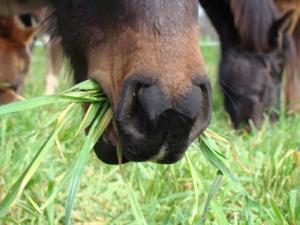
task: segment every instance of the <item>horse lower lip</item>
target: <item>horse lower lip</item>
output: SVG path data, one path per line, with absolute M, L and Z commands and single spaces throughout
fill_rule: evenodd
M 101 138 L 96 144 L 94 148 L 95 152 L 97 156 L 102 162 L 113 165 L 116 165 L 120 163 L 125 163 L 130 161 L 123 155 L 122 156 L 121 162 L 120 162 L 117 154 L 117 150 L 116 146 L 115 146 L 107 140 L 104 139 L 106 138 Z

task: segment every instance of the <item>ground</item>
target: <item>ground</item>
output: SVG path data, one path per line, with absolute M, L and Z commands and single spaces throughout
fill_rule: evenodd
M 254 131 L 250 134 L 242 131 L 233 131 L 222 105 L 222 98 L 216 82 L 216 78 L 218 59 L 218 50 L 216 46 L 202 47 L 208 73 L 213 83 L 214 102 L 213 118 L 210 129 L 227 138 L 232 146 L 222 152 L 228 159 L 224 161 L 235 175 L 248 193 L 249 201 L 239 190 L 236 183 L 232 182 L 228 177 L 223 177 L 220 186 L 212 200 L 203 224 L 229 225 L 250 224 L 281 225 L 285 224 L 296 225 L 300 223 L 300 116 L 287 117 L 282 113 L 279 121 L 274 124 L 265 123 L 260 131 Z M 95 155 L 91 154 L 81 181 L 80 187 L 77 193 L 72 216 L 73 224 L 114 225 L 139 225 L 145 223 L 141 220 L 137 222 L 135 215 L 139 214 L 141 218 L 145 218 L 146 224 L 155 225 L 159 224 L 174 225 L 198 224 L 208 194 L 217 172 L 215 168 L 205 160 L 196 142 L 190 148 L 184 159 L 180 162 L 174 165 L 167 166 L 150 163 L 128 164 L 124 166 L 122 170 L 126 179 L 122 178 L 119 167 L 105 165 L 97 160 Z M 61 134 L 56 146 L 52 148 L 42 165 L 27 186 L 20 198 L 5 217 L 0 219 L 0 225 L 16 224 L 27 225 L 63 224 L 68 189 L 68 185 L 59 193 L 53 204 L 49 204 L 44 210 L 39 209 L 46 201 L 59 180 L 74 159 L 84 140 L 84 135 L 74 141 L 72 137 L 81 119 L 81 111 Z M 62 104 L 24 113 L 0 117 L 0 201 L 21 174 L 33 157 L 42 140 L 49 134 L 49 128 L 44 127 L 53 114 L 65 108 Z M 33 62 L 27 82 L 24 97 L 29 97 L 42 95 L 44 87 L 44 76 L 46 68 L 43 47 L 36 47 L 34 51 Z M 63 75 L 60 90 L 66 89 L 71 83 L 70 79 Z M 136 207 L 132 207 L 131 203 L 133 194 L 137 199 Z M 133 188 L 134 194 L 128 190 L 128 185 Z M 59 150 L 63 151 L 65 159 L 62 157 Z M 141 210 L 143 217 L 137 211 Z

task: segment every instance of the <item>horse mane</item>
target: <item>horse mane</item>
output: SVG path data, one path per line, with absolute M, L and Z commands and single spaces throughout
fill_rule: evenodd
M 234 22 L 240 36 L 240 39 L 244 46 L 249 49 L 260 52 L 268 50 L 269 44 L 269 40 L 268 33 L 269 35 L 269 30 L 273 23 L 278 17 L 279 13 L 273 1 L 274 0 L 229 0 L 230 7 L 234 18 Z
M 237 43 L 240 43 L 240 40 L 238 32 L 234 24 L 234 19 L 232 14 L 231 11 L 229 2 L 226 0 L 199 0 L 200 3 L 211 22 L 216 31 L 217 31 L 221 45 L 222 53 L 223 53 L 230 48 L 237 45 Z

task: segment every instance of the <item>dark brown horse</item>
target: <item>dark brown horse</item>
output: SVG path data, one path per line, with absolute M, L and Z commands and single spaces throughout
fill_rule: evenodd
M 222 50 L 219 74 L 219 82 L 224 94 L 224 101 L 225 107 L 230 116 L 235 128 L 252 120 L 257 127 L 261 126 L 264 113 L 269 111 L 273 119 L 276 118 L 276 112 L 279 106 L 281 82 L 284 68 L 293 57 L 293 43 L 287 34 L 291 26 L 291 22 L 293 14 L 290 12 L 281 17 L 273 1 L 274 0 L 200 0 L 201 3 L 217 31 L 220 37 Z
M 181 159 L 188 146 L 209 125 L 211 108 L 210 85 L 205 72 L 203 59 L 199 47 L 198 0 L 174 0 L 170 1 L 160 0 L 104 0 L 100 1 L 90 0 L 53 0 L 48 2 L 52 12 L 52 20 L 51 24 L 53 35 L 61 38 L 64 51 L 70 62 L 74 75 L 74 80 L 78 82 L 91 78 L 99 82 L 110 101 L 114 112 L 114 119 L 116 126 L 111 125 L 107 130 L 103 139 L 98 142 L 95 148 L 98 156 L 103 162 L 114 164 L 118 163 L 116 147 L 119 142 L 122 149 L 122 162 L 133 161 L 154 161 L 160 163 L 173 163 Z
M 17 94 L 20 94 L 23 87 L 24 81 L 28 68 L 30 61 L 30 54 L 29 47 L 38 28 L 34 27 L 27 28 L 17 16 L 0 16 L 0 104 L 11 102 L 15 99 Z
M 118 163 L 116 151 L 117 141 L 122 145 L 122 162 L 131 161 L 145 161 L 149 160 L 161 163 L 173 163 L 181 159 L 188 146 L 207 126 L 210 120 L 210 86 L 204 68 L 204 63 L 199 49 L 198 0 L 174 0 L 170 1 L 160 0 L 151 1 L 145 0 L 105 0 L 101 1 L 85 0 L 55 0 L 50 3 L 53 8 L 53 19 L 52 24 L 55 33 L 61 37 L 65 52 L 70 61 L 76 83 L 91 77 L 99 82 L 110 101 L 113 109 L 116 127 L 110 126 L 103 139 L 96 144 L 96 153 L 101 160 L 110 163 Z

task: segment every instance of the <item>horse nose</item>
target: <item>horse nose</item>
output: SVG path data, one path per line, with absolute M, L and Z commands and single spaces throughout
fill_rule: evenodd
M 192 85 L 186 93 L 180 96 L 173 98 L 165 94 L 161 88 L 157 85 L 150 85 L 152 86 L 141 87 L 138 91 L 138 101 L 144 112 L 146 117 L 149 121 L 154 122 L 158 120 L 168 112 L 172 110 L 174 117 L 182 116 L 188 120 L 194 120 L 199 113 L 203 103 L 202 98 L 203 98 L 202 91 L 201 87 L 196 85 Z
M 165 111 L 171 110 L 178 114 L 180 114 L 190 119 L 195 119 L 200 112 L 201 108 L 205 107 L 204 103 L 206 103 L 203 98 L 210 98 L 210 83 L 208 79 L 204 78 L 199 78 L 194 80 L 190 88 L 183 94 L 173 98 L 170 94 L 166 94 L 161 86 L 156 82 L 141 76 L 131 76 L 124 84 L 123 91 L 116 112 L 116 119 L 122 121 L 130 118 L 139 111 L 143 111 L 145 117 L 150 121 L 156 121 Z M 137 108 L 141 106 L 141 110 Z
M 122 142 L 123 153 L 129 160 L 136 161 L 140 161 L 153 160 L 164 163 L 175 162 L 181 158 L 189 143 L 207 127 L 210 119 L 210 86 L 208 80 L 194 81 L 185 93 L 175 97 L 165 92 L 164 88 L 160 86 L 159 82 L 148 80 L 142 77 L 132 76 L 124 83 L 123 90 L 120 101 L 115 112 L 115 117 Z

